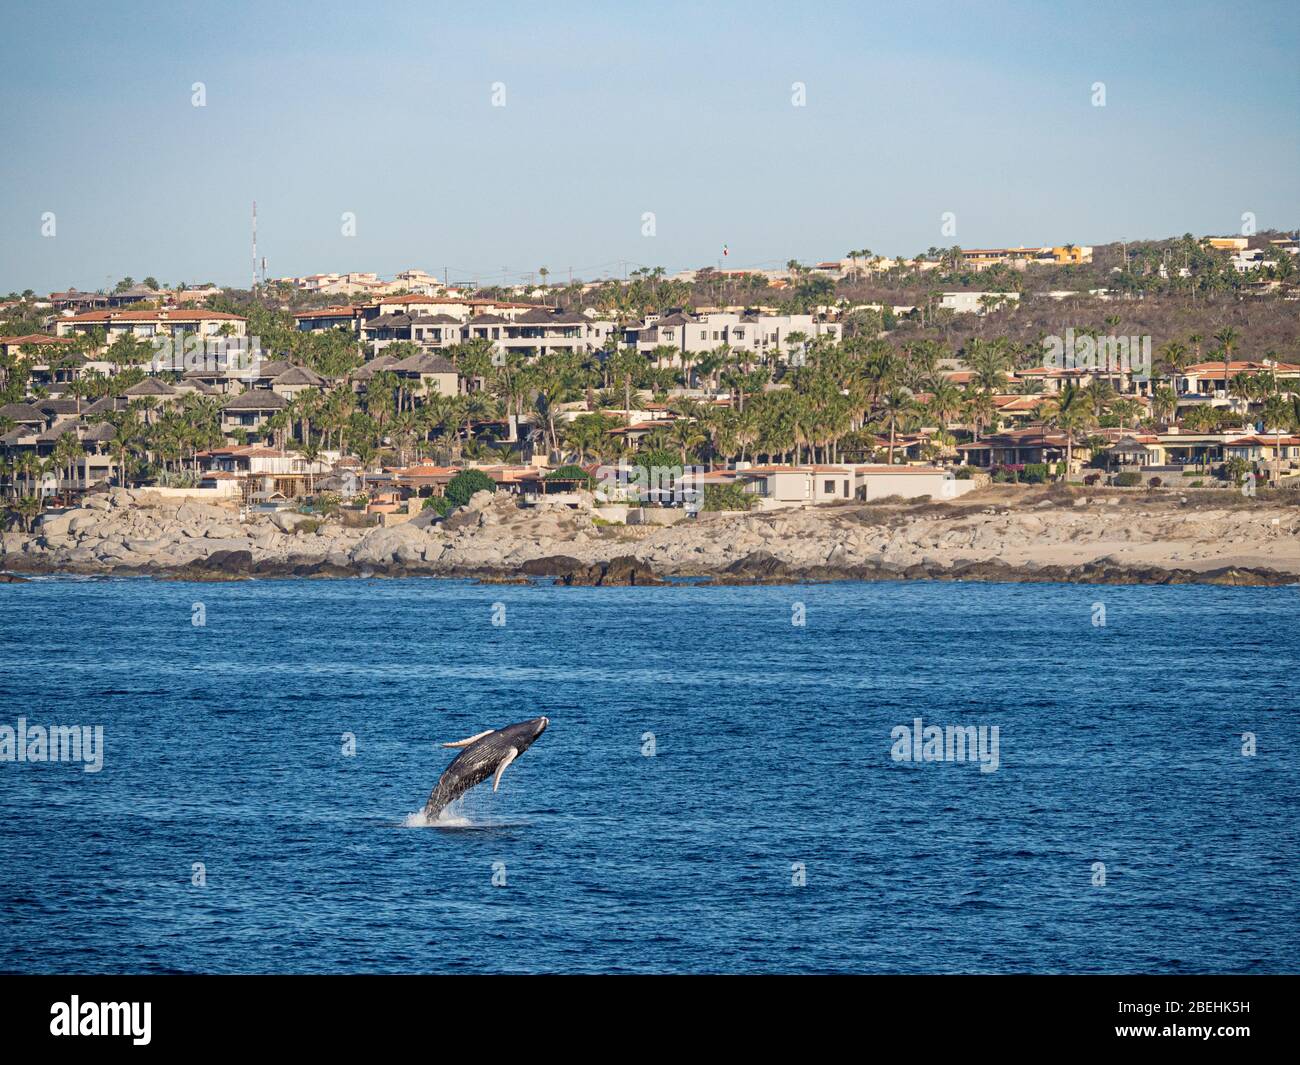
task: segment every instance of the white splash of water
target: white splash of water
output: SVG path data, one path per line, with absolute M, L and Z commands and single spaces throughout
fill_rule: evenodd
M 407 815 L 402 822 L 403 827 L 414 828 L 424 828 L 428 827 L 443 828 L 460 828 L 473 827 L 475 822 L 463 813 L 458 800 L 441 810 L 436 818 L 430 820 L 422 809 Z

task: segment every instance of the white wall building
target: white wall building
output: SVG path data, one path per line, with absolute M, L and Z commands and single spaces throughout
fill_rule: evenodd
M 731 312 L 715 312 L 697 316 L 678 313 L 665 316 L 649 315 L 643 324 L 625 331 L 625 342 L 636 346 L 638 351 L 648 354 L 658 347 L 671 347 L 682 353 L 700 356 L 725 344 L 735 351 L 750 352 L 756 358 L 793 355 L 789 338 L 793 334 L 802 334 L 808 341 L 820 336 L 830 336 L 837 342 L 842 339 L 842 325 L 807 314 L 786 315 L 746 314 Z
M 973 291 L 971 292 L 943 292 L 939 307 L 958 313 L 971 313 L 982 315 L 1000 303 L 1019 302 L 1020 292 L 985 292 Z

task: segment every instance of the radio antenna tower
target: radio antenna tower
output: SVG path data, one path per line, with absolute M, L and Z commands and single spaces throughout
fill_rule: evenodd
M 256 292 L 258 284 L 257 228 L 257 218 L 256 203 L 254 199 L 252 203 L 252 291 Z

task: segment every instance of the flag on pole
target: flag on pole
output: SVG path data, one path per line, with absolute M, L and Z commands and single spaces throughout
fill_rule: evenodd
M 727 257 L 729 253 L 728 247 L 725 243 L 722 251 L 723 257 Z

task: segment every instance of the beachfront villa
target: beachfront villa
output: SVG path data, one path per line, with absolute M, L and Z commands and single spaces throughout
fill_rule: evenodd
M 957 480 L 950 471 L 934 467 L 902 465 L 891 466 L 865 463 L 846 463 L 837 465 L 775 466 L 752 466 L 707 472 L 699 478 L 704 485 L 739 484 L 745 491 L 758 497 L 758 509 L 763 510 L 853 502 L 871 502 L 888 498 L 921 499 L 953 499 L 976 487 L 976 480 Z

